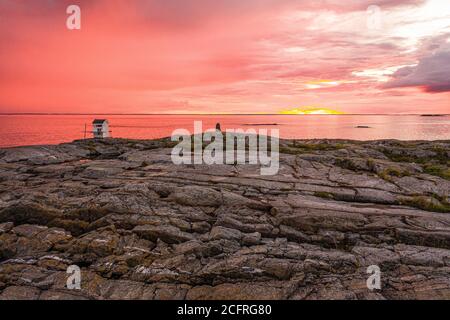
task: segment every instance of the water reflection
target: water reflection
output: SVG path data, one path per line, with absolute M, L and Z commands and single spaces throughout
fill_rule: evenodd
M 450 140 L 450 116 L 438 117 L 363 115 L 329 115 L 325 116 L 317 115 L 300 116 L 294 115 L 218 116 L 194 116 L 190 115 L 168 116 L 157 115 L 151 116 L 120 116 L 114 115 L 108 116 L 102 115 L 98 117 L 109 119 L 113 137 L 141 139 L 149 139 L 170 136 L 174 129 L 183 128 L 193 131 L 193 122 L 197 120 L 203 121 L 203 129 L 215 128 L 216 123 L 220 121 L 222 129 L 233 128 L 241 128 L 245 130 L 253 127 L 257 129 L 268 129 L 279 128 L 281 138 L 312 139 L 328 138 L 333 139 L 349 139 L 364 140 L 387 139 L 414 140 Z M 94 115 L 61 116 L 41 115 L 9 115 L 0 117 L 0 147 L 8 146 L 46 144 L 53 144 L 72 141 L 76 139 L 82 139 L 84 135 L 84 127 L 86 123 L 89 129 Z M 369 128 L 356 128 L 359 126 L 366 126 Z

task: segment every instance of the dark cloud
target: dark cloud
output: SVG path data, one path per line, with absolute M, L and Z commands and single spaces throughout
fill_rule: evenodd
M 450 43 L 447 42 L 439 47 L 440 48 L 433 53 L 421 59 L 417 66 L 402 68 L 395 72 L 391 81 L 383 88 L 419 87 L 423 87 L 426 92 L 436 93 L 441 92 L 450 92 Z

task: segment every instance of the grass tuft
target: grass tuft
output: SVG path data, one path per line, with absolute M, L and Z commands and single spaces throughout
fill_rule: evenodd
M 399 168 L 394 167 L 390 167 L 385 169 L 381 172 L 377 175 L 384 180 L 391 182 L 393 181 L 392 177 L 396 177 L 400 178 L 411 175 L 408 171 L 399 169 Z
M 323 198 L 326 199 L 334 200 L 335 198 L 333 194 L 328 192 L 318 191 L 319 192 L 314 192 L 314 196 L 317 197 Z
M 424 196 L 416 196 L 414 197 L 401 199 L 400 202 L 402 205 L 406 205 L 412 207 L 418 208 L 427 211 L 445 213 L 450 213 L 450 204 L 445 201 L 439 201 L 438 199 Z
M 423 166 L 424 172 L 428 174 L 440 177 L 445 179 L 450 180 L 450 168 L 444 165 L 428 164 L 427 164 Z

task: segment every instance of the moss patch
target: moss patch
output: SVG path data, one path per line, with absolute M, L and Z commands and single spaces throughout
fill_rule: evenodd
M 314 196 L 326 199 L 334 200 L 335 198 L 333 194 L 328 192 L 318 191 L 320 192 L 314 192 Z
M 391 178 L 396 177 L 400 178 L 403 177 L 412 175 L 407 171 L 394 167 L 391 167 L 384 169 L 382 172 L 378 173 L 378 176 L 383 179 L 390 182 L 394 179 Z
M 404 198 L 400 200 L 401 205 L 406 205 L 412 207 L 418 208 L 426 211 L 446 213 L 450 213 L 450 204 L 445 201 L 440 201 L 435 198 L 423 196 L 417 196 L 410 198 Z
M 431 164 L 427 164 L 423 166 L 424 172 L 428 174 L 440 177 L 445 179 L 450 180 L 450 169 L 448 166 L 442 165 Z
M 448 164 L 449 158 L 448 160 L 447 152 L 444 148 L 438 147 L 428 148 L 423 151 L 430 151 L 436 155 L 425 157 L 421 157 L 408 153 L 411 151 L 407 149 L 401 149 L 393 150 L 385 148 L 381 150 L 385 156 L 389 158 L 391 161 L 398 162 L 404 162 L 424 164 L 444 164 L 442 165 Z

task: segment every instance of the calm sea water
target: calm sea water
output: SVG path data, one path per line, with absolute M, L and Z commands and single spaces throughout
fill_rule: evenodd
M 235 115 L 231 116 L 165 115 L 139 116 L 113 115 L 107 116 L 77 115 L 0 115 L 0 147 L 47 144 L 57 144 L 83 138 L 85 123 L 90 131 L 93 118 L 107 118 L 110 123 L 110 128 L 113 137 L 143 139 L 149 139 L 170 136 L 174 129 L 183 128 L 193 131 L 193 124 L 195 120 L 203 120 L 203 130 L 214 128 L 216 123 L 220 121 L 222 129 L 232 128 L 279 129 L 281 137 L 286 138 L 309 139 L 317 139 L 321 138 L 338 139 L 372 140 L 381 139 L 418 140 L 450 140 L 450 116 L 434 117 L 408 116 L 356 115 L 323 116 L 317 115 L 300 116 L 290 115 Z M 370 128 L 355 128 L 358 126 L 367 126 Z

